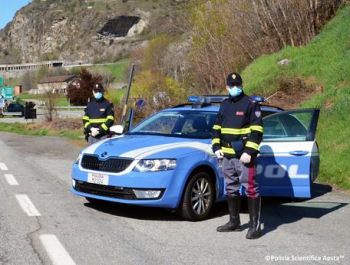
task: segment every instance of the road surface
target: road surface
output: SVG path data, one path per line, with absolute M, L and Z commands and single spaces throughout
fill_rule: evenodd
M 295 202 L 279 199 L 264 199 L 262 212 L 264 231 L 264 236 L 257 240 L 245 240 L 248 218 L 246 209 L 241 216 L 244 232 L 216 233 L 216 227 L 227 221 L 227 212 L 225 203 L 215 205 L 215 210 L 210 219 L 200 222 L 189 222 L 181 219 L 171 211 L 149 208 L 143 208 L 114 204 L 91 205 L 84 198 L 73 196 L 70 192 L 70 168 L 80 148 L 68 140 L 51 137 L 30 137 L 4 133 L 0 133 L 0 264 L 98 264 L 257 264 L 350 264 L 350 205 L 350 197 L 342 192 L 334 191 L 327 185 L 316 184 L 316 193 L 314 199 Z

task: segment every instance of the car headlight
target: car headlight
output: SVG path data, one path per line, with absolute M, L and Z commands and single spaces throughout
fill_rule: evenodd
M 80 161 L 83 155 L 80 153 L 77 158 L 75 162 L 75 164 L 79 164 Z
M 176 165 L 176 159 L 143 159 L 145 160 L 140 160 L 134 169 L 135 171 L 144 172 L 153 171 L 162 171 L 171 170 L 175 169 Z

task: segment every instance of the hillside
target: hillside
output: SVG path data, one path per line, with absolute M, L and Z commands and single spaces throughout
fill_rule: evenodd
M 187 1 L 183 0 L 155 0 L 151 1 L 143 0 L 35 0 L 17 12 L 15 18 L 0 33 L 0 63 L 32 62 L 56 59 L 64 59 L 68 61 L 99 62 L 106 61 L 111 62 L 127 56 L 130 51 L 145 44 L 150 37 L 163 32 L 176 33 L 177 14 Z
M 350 6 L 346 6 L 338 12 L 337 16 L 326 25 L 323 30 L 309 45 L 299 48 L 286 48 L 275 54 L 261 57 L 244 70 L 243 75 L 248 93 L 272 95 L 270 103 L 278 101 L 283 104 L 283 100 L 287 100 L 285 107 L 296 107 L 295 102 L 302 102 L 301 107 L 321 107 L 317 138 L 321 152 L 321 167 L 319 180 L 337 185 L 342 188 L 350 189 L 350 126 L 350 26 Z M 284 59 L 290 60 L 288 64 L 282 65 L 277 63 Z

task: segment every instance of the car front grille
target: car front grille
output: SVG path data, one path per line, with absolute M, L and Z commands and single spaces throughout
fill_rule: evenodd
M 111 172 L 116 173 L 120 172 L 124 170 L 131 164 L 133 160 L 131 159 L 115 158 L 111 158 L 104 160 L 100 160 L 97 156 L 93 155 L 84 155 L 82 159 L 81 164 L 82 168 L 87 169 L 98 171 Z
M 81 181 L 77 181 L 75 187 L 73 188 L 79 192 L 81 192 L 91 194 L 108 197 L 115 198 L 134 200 L 136 200 L 137 199 L 132 189 L 112 186 L 107 186 L 89 183 Z

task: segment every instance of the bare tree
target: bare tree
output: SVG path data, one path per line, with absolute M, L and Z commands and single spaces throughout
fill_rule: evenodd
M 48 122 L 52 122 L 57 116 L 57 112 L 56 105 L 57 107 L 57 102 L 59 95 L 58 93 L 55 93 L 55 87 L 51 86 L 50 89 L 45 92 L 42 96 L 42 100 L 44 101 L 45 107 L 45 113 L 44 111 L 45 116 L 45 120 Z

